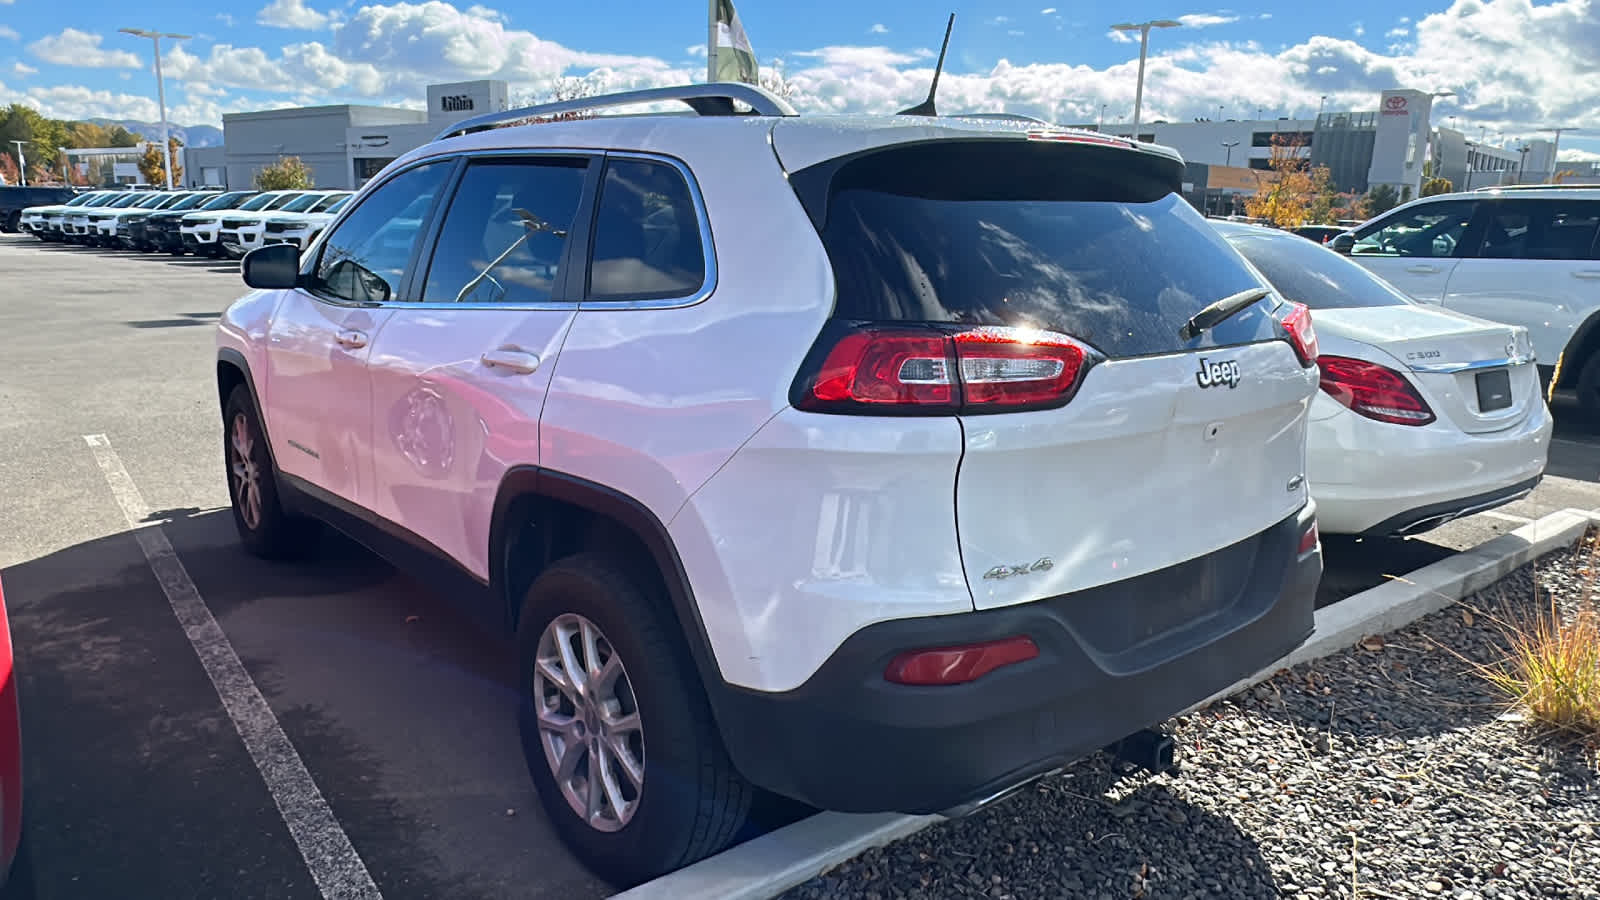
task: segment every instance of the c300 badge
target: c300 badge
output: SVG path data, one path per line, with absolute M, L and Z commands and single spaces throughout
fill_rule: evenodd
M 1202 357 L 1199 361 L 1199 369 L 1196 375 L 1197 382 L 1201 388 L 1208 388 L 1225 385 L 1232 389 L 1237 387 L 1240 379 L 1240 371 L 1238 363 L 1234 360 L 1212 361 Z

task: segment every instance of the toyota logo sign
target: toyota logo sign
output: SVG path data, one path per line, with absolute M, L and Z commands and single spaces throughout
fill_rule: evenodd
M 1404 96 L 1396 95 L 1385 98 L 1384 105 L 1384 114 L 1388 115 L 1397 114 L 1406 114 L 1407 100 Z

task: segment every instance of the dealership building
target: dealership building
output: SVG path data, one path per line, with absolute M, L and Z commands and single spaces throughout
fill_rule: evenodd
M 1141 126 L 1139 139 L 1174 147 L 1188 162 L 1211 166 L 1269 170 L 1274 139 L 1285 139 L 1297 147 L 1297 155 L 1327 169 L 1337 190 L 1363 192 L 1378 184 L 1393 186 L 1402 197 L 1418 197 L 1424 177 L 1424 164 L 1432 161 L 1432 171 L 1462 190 L 1504 184 L 1545 182 L 1555 174 L 1555 144 L 1539 139 L 1503 147 L 1433 123 L 1433 93 L 1398 89 L 1381 92 L 1376 110 L 1323 113 L 1311 119 L 1204 120 L 1184 123 L 1156 122 Z M 1130 126 L 1089 124 L 1074 126 L 1130 136 Z M 1565 165 L 1562 169 L 1573 169 L 1585 181 L 1592 174 L 1588 166 Z
M 224 115 L 222 147 L 185 148 L 184 181 L 191 186 L 250 187 L 256 172 L 283 156 L 297 156 L 311 168 L 316 187 L 356 189 L 401 155 L 432 140 L 445 126 L 482 113 L 507 110 L 509 101 L 508 82 L 493 80 L 428 85 L 426 109 L 349 104 L 267 110 Z

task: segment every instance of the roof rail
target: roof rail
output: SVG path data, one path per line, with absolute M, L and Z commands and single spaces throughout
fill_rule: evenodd
M 1547 190 L 1577 189 L 1600 190 L 1600 183 L 1586 182 L 1584 183 L 1524 184 L 1489 186 L 1473 189 L 1473 192 Z
M 438 140 L 492 128 L 498 125 L 530 118 L 641 103 L 681 101 L 699 115 L 736 115 L 734 100 L 751 106 L 755 116 L 797 116 L 798 112 L 786 101 L 761 87 L 740 82 L 715 82 L 663 87 L 599 95 L 490 113 L 463 120 L 449 126 L 433 139 Z

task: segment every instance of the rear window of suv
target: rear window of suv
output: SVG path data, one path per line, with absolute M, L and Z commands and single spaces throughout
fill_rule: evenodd
M 1176 190 L 1182 168 L 1126 150 L 1017 141 L 961 142 L 949 141 L 873 152 L 841 165 L 831 176 L 824 210 L 812 193 L 810 207 L 835 271 L 837 290 L 835 315 L 841 319 L 1032 327 L 1069 334 L 1113 357 L 1134 357 L 1272 339 L 1278 334 L 1267 301 L 1253 305 L 1191 341 L 1180 336 L 1183 323 L 1213 301 L 1260 286 L 1258 277 Z M 805 200 L 809 186 L 803 176 L 797 188 Z

